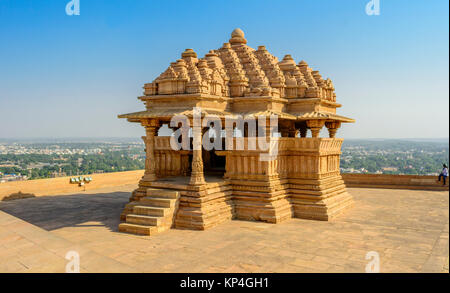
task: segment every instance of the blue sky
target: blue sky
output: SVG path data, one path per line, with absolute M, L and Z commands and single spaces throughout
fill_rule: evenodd
M 136 99 L 142 92 L 143 84 L 151 81 L 177 59 L 185 48 L 192 48 L 201 56 L 227 41 L 232 30 L 238 26 L 244 31 L 250 46 L 266 45 L 267 49 L 280 59 L 290 53 L 297 62 L 303 59 L 325 77 L 330 77 L 335 84 L 338 102 L 342 103 L 339 113 L 357 120 L 356 124 L 345 124 L 337 136 L 348 138 L 436 138 L 449 136 L 449 5 L 447 0 L 380 0 L 380 16 L 369 16 L 364 12 L 368 0 L 220 1 L 80 0 L 80 16 L 67 16 L 64 9 L 69 0 L 0 0 L 0 137 L 94 137 L 98 136 L 137 137 L 144 133 L 140 126 L 117 119 L 117 114 L 144 110 L 144 105 Z

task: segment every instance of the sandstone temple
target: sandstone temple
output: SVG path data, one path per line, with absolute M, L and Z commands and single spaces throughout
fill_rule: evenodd
M 119 231 L 146 235 L 151 235 L 171 227 L 204 230 L 231 219 L 252 220 L 276 223 L 292 217 L 316 220 L 329 220 L 352 205 L 352 197 L 348 194 L 340 173 L 340 156 L 343 139 L 335 137 L 342 123 L 354 122 L 353 119 L 336 114 L 336 109 L 342 106 L 337 102 L 333 82 L 329 79 L 324 79 L 319 72 L 311 69 L 305 61 L 295 62 L 291 55 L 287 55 L 280 61 L 268 52 L 265 46 L 259 46 L 257 50 L 246 45 L 247 41 L 241 29 L 235 29 L 231 35 L 231 39 L 219 49 L 209 51 L 203 58 L 199 58 L 194 50 L 188 49 L 159 76 L 152 82 L 144 85 L 144 95 L 138 98 L 147 106 L 145 111 L 119 115 L 131 122 L 140 123 L 145 129 L 146 162 L 145 173 L 122 213 Z M 209 128 L 202 124 L 196 126 L 193 120 L 197 108 L 201 109 L 201 118 L 211 115 L 221 120 L 222 129 L 215 138 L 226 140 L 223 149 L 207 150 L 201 146 L 204 135 L 210 135 Z M 164 124 L 174 131 L 182 131 L 188 138 L 188 148 L 175 149 L 170 145 L 174 135 L 157 135 Z M 277 154 L 269 160 L 261 160 L 261 155 L 270 151 L 258 147 L 249 148 L 257 135 L 277 144 Z M 257 120 L 267 119 L 264 127 L 251 128 L 247 122 L 237 132 L 238 124 L 226 125 L 226 117 L 240 117 Z M 183 116 L 190 120 L 189 129 L 181 123 L 174 126 L 171 122 L 172 117 Z M 242 149 L 225 148 L 226 144 L 236 147 L 239 139 L 244 144 Z M 324 126 L 328 131 L 328 137 L 319 137 Z M 269 117 L 277 117 L 277 127 L 270 123 Z

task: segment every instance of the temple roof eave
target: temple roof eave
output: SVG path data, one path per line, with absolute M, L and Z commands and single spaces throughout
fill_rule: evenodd
M 256 118 L 260 116 L 265 116 L 276 115 L 279 119 L 303 121 L 312 120 L 318 120 L 337 121 L 345 123 L 355 123 L 354 119 L 332 113 L 322 112 L 292 113 L 288 113 L 272 110 L 237 112 L 232 112 L 209 109 L 202 109 L 202 117 L 207 116 L 216 116 L 220 118 L 232 117 L 235 118 L 241 117 L 245 119 L 252 118 Z M 142 119 L 147 119 L 151 118 L 156 119 L 169 120 L 173 117 L 179 115 L 184 115 L 189 118 L 193 118 L 193 110 L 179 109 L 167 109 L 161 110 L 154 109 L 150 110 L 118 115 L 118 118 L 126 119 L 131 122 L 138 122 Z
M 153 109 L 145 111 L 136 112 L 118 115 L 118 118 L 126 119 L 132 122 L 136 122 L 141 119 L 151 119 L 151 118 L 155 119 L 170 120 L 173 116 L 183 115 L 191 119 L 194 116 L 193 109 L 175 108 L 167 108 L 165 109 Z M 217 116 L 221 118 L 225 118 L 227 116 L 234 116 L 230 112 L 212 109 L 201 109 L 201 116 L 203 117 L 207 115 L 212 116 Z
M 319 98 L 289 98 L 287 100 L 289 104 L 300 103 L 305 104 L 309 103 L 316 104 L 320 104 L 335 107 L 333 108 L 338 108 L 342 107 L 342 104 L 335 102 L 326 100 Z
M 319 112 L 315 111 L 313 112 L 303 113 L 299 113 L 293 114 L 298 118 L 296 119 L 300 121 L 315 120 L 328 120 L 337 121 L 345 123 L 354 123 L 355 119 L 339 115 L 333 113 L 323 112 Z

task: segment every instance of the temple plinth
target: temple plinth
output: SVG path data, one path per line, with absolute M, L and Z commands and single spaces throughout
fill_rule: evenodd
M 227 220 L 235 219 L 254 220 L 275 223 L 294 217 L 316 220 L 329 220 L 338 215 L 352 204 L 352 198 L 347 192 L 340 174 L 339 163 L 343 139 L 336 137 L 342 123 L 351 123 L 355 120 L 337 114 L 336 109 L 342 106 L 336 102 L 334 85 L 330 79 L 323 79 L 319 72 L 311 69 L 305 61 L 297 63 L 291 55 L 285 55 L 281 61 L 269 53 L 265 46 L 259 46 L 257 50 L 248 46 L 243 30 L 237 29 L 232 32 L 230 40 L 220 48 L 208 52 L 203 58 L 199 58 L 193 49 L 187 49 L 158 77 L 152 82 L 144 85 L 144 95 L 138 98 L 146 105 L 145 111 L 119 115 L 131 122 L 139 123 L 145 128 L 146 168 L 138 187 L 133 193 L 121 216 L 120 231 L 149 235 L 173 227 L 196 229 L 206 229 Z M 157 136 L 158 130 L 165 124 L 174 132 L 171 136 Z M 325 127 L 329 137 L 321 138 L 320 134 Z M 212 117 L 217 120 L 213 124 L 205 123 Z M 209 149 L 204 143 L 215 146 Z M 215 127 L 210 133 L 211 124 Z

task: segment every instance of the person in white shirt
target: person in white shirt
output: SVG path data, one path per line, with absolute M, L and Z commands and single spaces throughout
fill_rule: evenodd
M 448 168 L 446 164 L 443 164 L 443 168 L 438 178 L 439 183 L 441 180 L 441 176 L 443 179 L 443 185 L 446 185 L 446 180 L 448 176 Z

